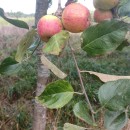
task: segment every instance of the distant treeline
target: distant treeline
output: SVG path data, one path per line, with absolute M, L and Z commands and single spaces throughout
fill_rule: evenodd
M 17 11 L 19 12 L 6 12 L 6 15 L 10 17 L 20 18 L 23 17 L 21 18 L 26 17 L 34 17 L 34 16 L 33 12 L 32 14 L 24 14 L 23 12 Z

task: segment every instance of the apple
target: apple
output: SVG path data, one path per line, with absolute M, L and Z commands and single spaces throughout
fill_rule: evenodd
M 119 0 L 93 0 L 93 3 L 95 7 L 96 8 L 104 10 L 109 10 L 116 6 L 119 2 Z
M 73 33 L 78 33 L 83 31 L 87 28 L 89 27 L 90 23 L 89 19 L 90 15 L 90 13 L 88 9 L 86 7 L 79 3 L 72 3 L 67 6 L 65 8 L 62 15 L 62 20 L 64 28 L 69 31 Z
M 96 9 L 94 12 L 94 18 L 95 22 L 99 23 L 105 20 L 109 20 L 113 18 L 112 12 L 109 10 L 102 10 Z
M 63 28 L 63 26 L 61 20 L 57 17 L 53 15 L 46 15 L 42 17 L 41 17 L 39 21 L 38 20 L 37 29 L 38 33 L 41 39 L 46 42 L 54 35 L 57 33 L 59 33 Z

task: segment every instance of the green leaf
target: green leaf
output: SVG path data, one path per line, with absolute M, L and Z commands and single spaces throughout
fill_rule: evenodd
M 125 16 L 129 16 L 130 18 L 130 0 L 122 0 L 121 4 L 119 4 L 117 8 L 117 12 L 118 16 L 122 16 L 120 17 Z
M 0 65 L 0 74 L 5 75 L 12 75 L 18 73 L 22 67 L 21 64 L 20 64 L 10 57 L 9 57 L 5 59 L 4 59 L 2 63 Z
M 118 111 L 116 110 L 120 111 L 125 110 L 128 105 L 130 105 L 130 79 L 120 79 L 120 80 L 108 82 L 101 86 L 99 90 L 98 97 L 101 104 L 103 106 L 110 110 L 114 111 Z
M 41 46 L 42 41 L 41 43 L 39 38 L 37 38 L 31 45 L 28 49 L 28 50 L 33 51 L 34 51 L 40 43 Z
M 123 21 L 112 20 L 110 21 L 105 21 L 101 23 L 94 26 L 89 27 L 89 28 L 84 31 L 81 37 L 82 37 L 83 41 L 81 48 L 85 51 L 90 55 L 100 55 L 113 52 L 113 51 L 117 49 L 117 48 L 125 39 L 126 34 L 128 30 L 128 24 L 123 22 Z
M 8 22 L 14 25 L 15 26 L 22 28 L 29 29 L 29 27 L 27 23 L 21 20 L 14 19 L 8 18 L 4 15 L 4 11 L 1 7 L 0 10 L 0 16 Z
M 80 119 L 91 125 L 94 125 L 92 119 L 92 118 L 89 113 L 88 107 L 86 103 L 82 101 L 81 101 L 77 103 L 76 103 L 73 109 L 74 115 Z
M 60 108 L 64 106 L 72 99 L 74 92 L 73 88 L 72 87 L 67 81 L 63 80 L 60 80 L 53 82 L 47 85 L 43 93 L 39 96 L 37 98 L 40 103 L 48 108 L 52 109 L 57 108 L 55 109 Z
M 107 111 L 105 112 L 104 121 L 104 125 L 107 130 L 122 130 L 122 128 L 126 125 L 128 121 L 128 117 L 126 113 L 125 112 L 117 111 L 118 112 L 111 111 Z
M 45 44 L 43 48 L 43 52 L 47 54 L 59 55 L 60 51 L 61 52 L 65 45 L 66 40 L 69 38 L 69 32 L 67 31 L 63 31 L 65 30 L 62 31 L 57 34 L 56 34 L 50 38 L 50 40 Z
M 117 50 L 122 51 L 124 47 L 125 47 L 129 46 L 129 42 L 127 40 L 123 41 L 118 47 Z
M 4 11 L 1 7 L 0 9 L 0 16 L 3 17 L 4 17 Z
M 64 126 L 63 130 L 86 130 L 86 128 L 75 125 L 69 123 L 65 123 Z
M 25 35 L 21 40 L 18 46 L 16 56 L 15 57 L 16 61 L 21 62 L 23 59 L 25 53 L 28 48 L 29 48 L 33 41 L 33 39 L 36 33 L 36 31 L 37 30 L 33 29 L 29 31 L 28 31 Z

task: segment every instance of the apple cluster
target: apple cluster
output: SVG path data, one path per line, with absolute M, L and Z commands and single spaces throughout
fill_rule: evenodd
M 43 41 L 47 42 L 50 38 L 51 37 L 55 34 L 60 32 L 61 30 L 65 29 L 69 31 L 70 32 L 74 33 L 78 33 L 83 31 L 90 26 L 90 13 L 88 9 L 83 5 L 79 3 L 72 3 L 65 7 L 65 8 L 62 14 L 62 15 L 61 19 L 53 15 L 46 15 L 42 17 L 39 21 L 37 25 L 37 30 L 39 35 Z
M 83 31 L 89 27 L 90 25 L 90 12 L 87 7 L 79 3 L 72 3 L 68 5 L 67 5 L 63 11 L 61 18 L 61 19 L 53 15 L 46 15 L 42 17 L 39 21 L 37 25 L 37 29 L 38 33 L 42 40 L 46 42 L 54 35 L 58 33 L 62 30 L 64 29 L 69 31 L 70 32 L 74 33 L 78 33 Z M 93 3 L 96 9 L 94 12 L 94 18 L 95 22 L 99 23 L 100 22 L 104 20 L 112 19 L 113 17 L 113 13 L 112 15 L 111 9 L 115 7 L 119 2 L 119 0 L 93 0 Z

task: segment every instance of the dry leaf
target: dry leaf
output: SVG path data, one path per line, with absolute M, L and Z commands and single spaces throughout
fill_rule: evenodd
M 99 79 L 103 82 L 114 81 L 120 79 L 130 79 L 130 76 L 124 76 L 110 75 L 101 73 L 90 71 L 80 71 L 83 72 L 87 72 L 91 74 L 96 75 L 98 78 L 99 76 Z
M 61 79 L 64 79 L 67 75 L 64 73 L 59 69 L 51 62 L 43 55 L 41 57 L 41 62 L 49 69 L 58 77 Z

